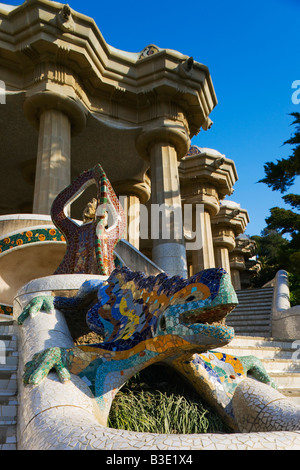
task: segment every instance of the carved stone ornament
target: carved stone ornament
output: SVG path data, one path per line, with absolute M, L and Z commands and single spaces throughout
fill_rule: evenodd
M 65 31 L 74 31 L 75 26 L 71 10 L 68 4 L 65 4 L 58 14 L 57 15 L 56 20 L 57 18 L 57 24 L 59 28 Z

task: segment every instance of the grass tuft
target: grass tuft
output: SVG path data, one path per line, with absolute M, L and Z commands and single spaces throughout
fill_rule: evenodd
M 132 431 L 165 434 L 192 434 L 226 432 L 231 432 L 223 423 L 218 415 L 209 407 L 203 403 L 198 395 L 186 386 L 176 373 L 163 366 L 152 366 L 131 379 L 116 396 L 113 402 L 109 417 L 108 426 L 112 428 Z

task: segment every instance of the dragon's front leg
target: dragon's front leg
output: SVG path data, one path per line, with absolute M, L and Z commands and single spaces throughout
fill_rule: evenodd
M 95 279 L 97 280 L 87 281 L 82 285 L 75 297 L 55 297 L 50 295 L 46 296 L 37 296 L 30 301 L 18 318 L 19 325 L 22 325 L 29 316 L 34 316 L 42 311 L 49 314 L 54 313 L 55 309 L 61 310 L 62 312 L 67 311 L 75 311 L 79 309 L 87 309 L 96 301 L 99 288 L 103 285 L 103 281 Z
M 19 325 L 22 325 L 26 319 L 30 316 L 34 316 L 38 314 L 40 311 L 44 311 L 44 312 L 49 314 L 54 312 L 55 307 L 54 306 L 54 297 L 52 296 L 37 296 L 29 302 L 29 303 L 24 309 L 20 315 L 17 320 Z
M 69 370 L 71 366 L 74 354 L 72 349 L 53 347 L 36 354 L 33 356 L 32 360 L 25 365 L 23 380 L 25 384 L 30 384 L 37 385 L 47 376 L 52 369 L 55 369 L 59 379 L 63 383 L 71 379 Z
M 23 378 L 24 384 L 31 384 L 38 385 L 49 373 L 53 369 L 57 374 L 60 381 L 64 383 L 71 379 L 71 374 L 78 375 L 84 370 L 88 369 L 95 360 L 101 358 L 101 353 L 97 349 L 90 351 L 92 352 L 82 350 L 80 347 L 75 346 L 71 348 L 52 347 L 33 355 L 32 360 L 25 364 Z

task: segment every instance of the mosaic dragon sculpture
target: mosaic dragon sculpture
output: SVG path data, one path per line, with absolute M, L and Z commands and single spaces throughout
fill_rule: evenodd
M 239 383 L 246 378 L 249 372 L 259 380 L 270 385 L 274 385 L 259 360 L 252 356 L 238 358 L 211 350 L 225 345 L 230 342 L 234 335 L 233 329 L 225 325 L 225 319 L 228 314 L 237 304 L 237 298 L 228 274 L 222 269 L 212 269 L 201 272 L 186 280 L 176 276 L 171 278 L 164 274 L 148 277 L 139 272 L 133 272 L 124 267 L 116 269 L 106 281 L 94 280 L 85 282 L 75 297 L 68 298 L 64 297 L 42 296 L 34 298 L 23 311 L 18 320 L 21 325 L 27 317 L 43 310 L 49 313 L 56 309 L 65 312 L 86 311 L 86 320 L 90 329 L 103 337 L 103 341 L 97 344 L 77 346 L 71 349 L 51 348 L 36 354 L 25 367 L 24 382 L 28 384 L 39 384 L 54 367 L 62 382 L 70 380 L 70 373 L 77 375 L 89 385 L 100 408 L 102 424 L 106 425 L 113 397 L 130 378 L 143 369 L 155 363 L 166 362 L 184 376 L 207 401 L 217 410 L 232 429 L 238 429 L 232 403 L 235 390 Z
M 93 169 L 86 171 L 58 196 L 52 205 L 52 220 L 68 241 L 66 255 L 55 274 L 82 273 L 108 275 L 107 280 L 94 279 L 85 282 L 75 297 L 39 296 L 30 301 L 17 320 L 21 326 L 28 317 L 43 311 L 50 313 L 56 309 L 65 313 L 80 311 L 85 315 L 89 329 L 104 338 L 98 343 L 65 348 L 55 347 L 39 352 L 25 365 L 24 384 L 39 384 L 54 368 L 61 382 L 68 381 L 73 373 L 87 383 L 96 399 L 100 412 L 100 421 L 105 427 L 114 396 L 129 379 L 144 368 L 156 363 L 165 363 L 174 368 L 191 383 L 201 396 L 216 409 L 233 430 L 243 431 L 245 406 L 239 407 L 243 399 L 248 407 L 255 406 L 250 397 L 258 394 L 257 402 L 260 407 L 266 397 L 271 396 L 270 401 L 282 402 L 280 394 L 273 396 L 274 384 L 259 360 L 252 356 L 236 357 L 212 350 L 229 344 L 234 336 L 234 330 L 225 324 L 225 318 L 238 303 L 229 275 L 221 268 L 205 270 L 186 280 L 178 276 L 169 277 L 165 274 L 147 277 L 142 272 L 133 272 L 125 267 L 115 268 L 113 250 L 124 229 L 124 215 L 119 202 L 101 166 L 97 164 Z M 97 188 L 97 197 L 93 204 L 94 217 L 79 226 L 66 215 L 66 206 L 94 181 Z M 285 404 L 280 411 L 283 424 L 280 429 L 299 430 L 299 411 Z M 115 217 L 115 223 L 107 230 L 105 218 L 108 202 Z M 272 416 L 268 421 L 271 429 L 264 428 L 268 412 L 262 413 L 257 423 L 259 430 L 272 430 Z M 267 404 L 266 409 L 278 419 L 278 412 Z M 257 380 L 247 379 L 249 374 Z

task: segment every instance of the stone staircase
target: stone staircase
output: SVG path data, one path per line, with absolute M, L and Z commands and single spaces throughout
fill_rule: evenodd
M 18 356 L 16 327 L 11 317 L 0 315 L 0 450 L 17 450 L 17 434 L 16 430 L 17 426 L 17 378 Z
M 270 338 L 243 336 L 236 336 L 230 344 L 220 350 L 232 355 L 237 356 L 253 355 L 261 360 L 270 376 L 274 379 L 279 391 L 284 395 L 290 398 L 296 403 L 300 405 L 300 350 L 298 350 L 295 341 L 291 340 L 280 341 Z
M 229 314 L 226 321 L 227 325 L 232 326 L 235 330 L 236 334 L 240 336 L 252 336 L 271 337 L 271 317 L 273 294 L 273 287 L 269 287 L 267 288 L 252 289 L 236 291 L 239 302 L 239 305 Z

